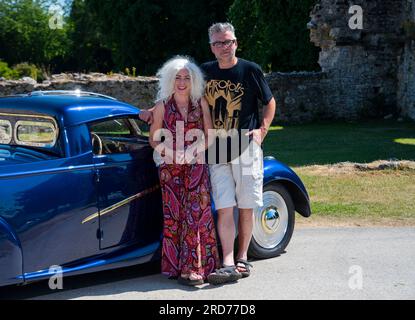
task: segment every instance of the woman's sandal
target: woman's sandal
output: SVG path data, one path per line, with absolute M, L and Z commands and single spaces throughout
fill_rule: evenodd
M 179 277 L 178 278 L 178 282 L 183 285 L 192 286 L 200 285 L 204 283 L 204 280 L 202 279 L 195 279 L 185 278 L 181 276 Z
M 223 265 L 221 269 L 216 269 L 214 273 L 209 274 L 207 278 L 208 282 L 215 285 L 236 281 L 242 278 L 242 276 L 236 269 L 235 265 L 229 265 L 231 266 Z
M 254 266 L 247 261 L 248 260 L 242 259 L 238 259 L 236 262 L 236 267 L 241 274 L 243 279 L 250 276 L 250 267 L 252 267 Z M 244 269 L 245 270 L 240 270 L 240 269 Z M 237 265 L 240 264 L 242 265 Z

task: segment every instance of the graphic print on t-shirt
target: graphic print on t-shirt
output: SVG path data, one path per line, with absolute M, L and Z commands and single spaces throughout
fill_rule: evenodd
M 238 129 L 239 121 L 239 116 L 241 108 L 241 100 L 244 93 L 244 89 L 241 83 L 235 84 L 228 80 L 211 80 L 207 82 L 206 93 L 206 98 L 212 113 L 213 127 L 216 129 L 224 129 L 227 131 L 233 129 Z

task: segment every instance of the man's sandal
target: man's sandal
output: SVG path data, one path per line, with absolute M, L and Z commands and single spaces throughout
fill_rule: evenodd
M 219 269 L 217 269 L 212 273 L 208 275 L 207 279 L 210 284 L 212 284 L 216 285 L 236 281 L 242 278 L 242 275 L 236 269 L 235 265 L 231 265 L 229 266 L 223 265 L 223 267 Z
M 241 274 L 243 279 L 250 276 L 250 267 L 252 267 L 254 266 L 247 261 L 248 260 L 242 259 L 238 259 L 236 263 L 236 267 Z M 241 265 L 238 265 L 239 264 Z M 241 269 L 243 270 L 240 270 Z

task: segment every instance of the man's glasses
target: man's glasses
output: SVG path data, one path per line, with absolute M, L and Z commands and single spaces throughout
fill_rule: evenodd
M 231 39 L 233 40 L 217 41 L 213 42 L 210 44 L 216 48 L 220 48 L 224 47 L 227 48 L 229 47 L 236 42 L 236 39 Z

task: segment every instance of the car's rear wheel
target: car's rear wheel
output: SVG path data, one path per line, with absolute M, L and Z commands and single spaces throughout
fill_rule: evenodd
M 263 195 L 263 206 L 254 211 L 254 220 L 253 234 L 248 253 L 249 256 L 255 258 L 269 258 L 277 256 L 283 253 L 291 238 L 294 229 L 295 219 L 295 209 L 290 195 L 286 188 L 281 183 L 273 183 L 264 186 Z

